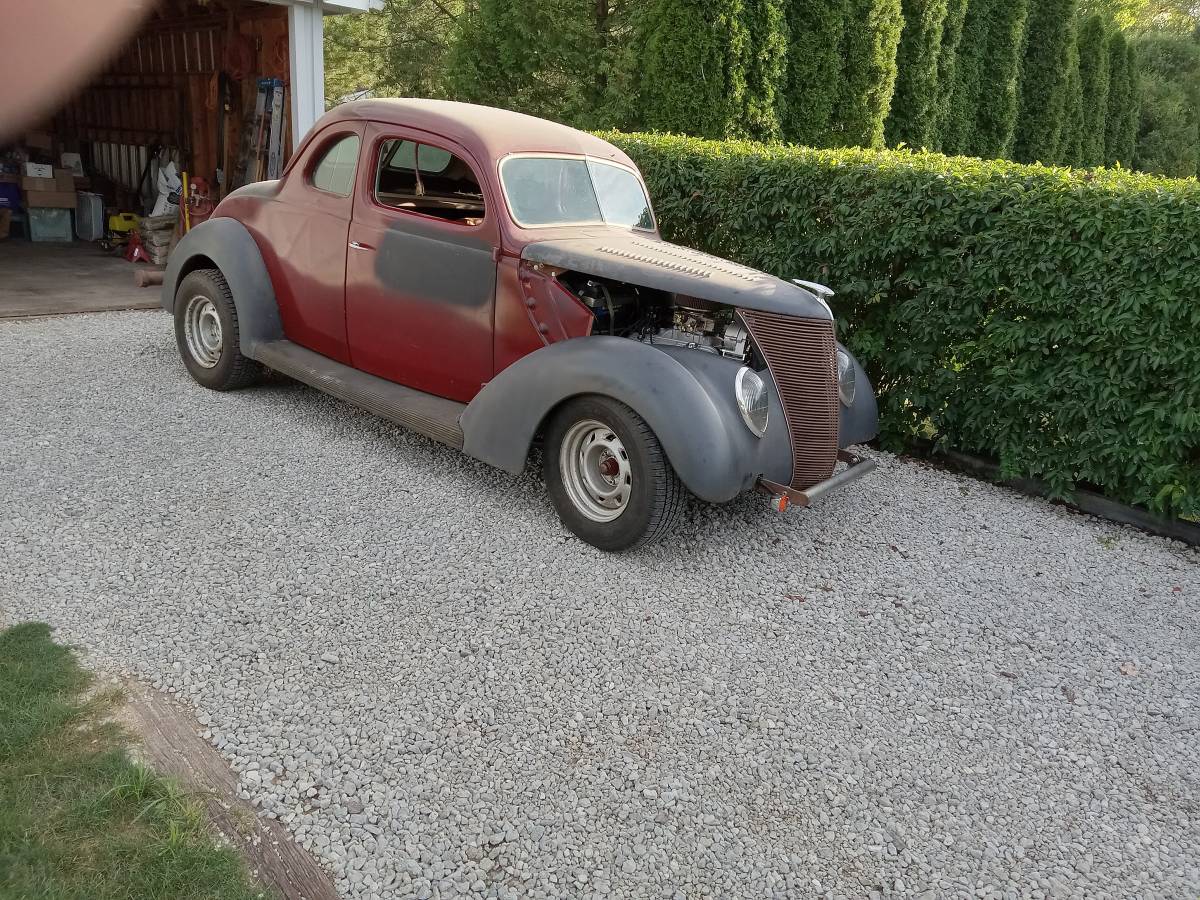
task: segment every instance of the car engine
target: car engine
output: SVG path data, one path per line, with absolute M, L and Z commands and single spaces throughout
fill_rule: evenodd
M 592 333 L 626 337 L 647 343 L 690 348 L 740 360 L 746 360 L 750 349 L 749 333 L 732 308 L 698 298 L 674 294 L 574 272 L 562 272 L 557 279 L 590 309 L 595 319 Z

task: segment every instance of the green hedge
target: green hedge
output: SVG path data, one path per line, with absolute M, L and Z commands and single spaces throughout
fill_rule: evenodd
M 1200 184 L 1107 170 L 1084 172 L 904 151 L 822 150 L 665 136 L 604 133 L 640 164 L 652 192 L 665 236 L 785 277 L 813 278 L 837 290 L 834 306 L 843 340 L 860 356 L 880 393 L 883 443 L 900 450 L 915 436 L 934 436 L 942 446 L 998 458 L 1007 474 L 1045 478 L 1061 494 L 1080 484 L 1095 485 L 1115 498 L 1190 517 L 1200 516 Z

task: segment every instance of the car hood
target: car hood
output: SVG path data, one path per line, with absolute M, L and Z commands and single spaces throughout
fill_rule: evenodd
M 833 319 L 828 306 L 809 290 L 757 270 L 651 236 L 612 230 L 600 230 L 575 237 L 540 241 L 526 245 L 521 259 L 746 309 L 808 318 Z

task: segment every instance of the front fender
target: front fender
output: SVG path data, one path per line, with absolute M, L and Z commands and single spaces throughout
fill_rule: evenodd
M 734 398 L 733 385 L 739 363 L 703 351 L 653 346 L 629 339 L 596 335 L 553 344 L 527 355 L 501 372 L 475 397 L 459 419 L 464 433 L 464 453 L 515 474 L 522 472 L 532 442 L 547 415 L 566 399 L 587 394 L 604 395 L 627 405 L 641 416 L 655 433 L 678 476 L 693 494 L 710 502 L 726 502 L 751 487 L 759 475 L 787 483 L 793 470 L 790 443 L 780 403 L 769 378 L 769 423 L 766 435 L 758 440 L 743 423 Z
M 284 337 L 273 285 L 255 239 L 241 222 L 225 216 L 206 220 L 190 230 L 171 253 L 163 280 L 161 304 L 165 310 L 173 313 L 176 292 L 183 276 L 194 269 L 214 267 L 220 270 L 230 288 L 237 313 L 241 352 L 255 359 L 257 347 L 263 343 L 280 340 Z
M 844 405 L 840 405 L 839 438 L 839 447 L 845 448 L 855 444 L 864 444 L 878 436 L 878 408 L 877 401 L 873 388 L 865 371 L 854 355 L 839 343 L 838 347 L 847 353 L 855 369 L 855 396 L 853 404 L 848 408 Z

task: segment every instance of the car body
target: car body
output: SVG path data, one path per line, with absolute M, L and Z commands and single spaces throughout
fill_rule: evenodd
M 534 441 L 544 439 L 547 480 L 558 511 L 572 531 L 604 550 L 629 549 L 665 534 L 688 492 L 710 502 L 724 502 L 757 487 L 780 507 L 809 500 L 871 468 L 844 449 L 874 437 L 878 423 L 874 397 L 861 366 L 836 341 L 827 288 L 783 279 L 662 240 L 639 170 L 624 152 L 594 135 L 509 111 L 446 101 L 372 99 L 340 105 L 315 123 L 278 180 L 247 185 L 231 193 L 177 245 L 164 277 L 162 306 L 174 315 L 183 362 L 200 383 L 219 390 L 251 384 L 262 367 L 277 370 L 419 431 L 510 473 L 522 472 Z M 839 458 L 852 466 L 835 476 Z

